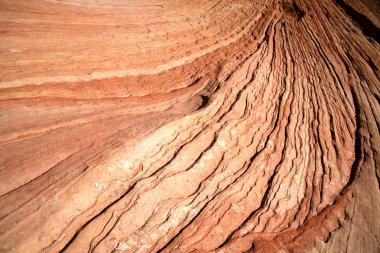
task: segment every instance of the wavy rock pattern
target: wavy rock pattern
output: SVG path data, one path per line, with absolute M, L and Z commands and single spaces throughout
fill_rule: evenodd
M 0 79 L 0 252 L 328 252 L 380 252 L 380 140 L 379 136 L 380 108 L 378 6 L 370 8 L 367 1 L 302 0 L 277 1 L 241 0 L 210 1 L 116 0 L 93 1 L 73 0 L 0 0 Z

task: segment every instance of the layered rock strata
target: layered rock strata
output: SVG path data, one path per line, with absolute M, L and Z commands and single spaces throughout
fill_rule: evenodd
M 379 252 L 380 218 L 380 137 L 379 75 L 380 59 L 378 4 L 371 8 L 370 1 L 296 0 L 261 1 L 257 0 L 193 1 L 135 0 L 127 1 L 37 0 L 21 1 L 0 0 L 0 167 L 0 252 L 370 252 Z

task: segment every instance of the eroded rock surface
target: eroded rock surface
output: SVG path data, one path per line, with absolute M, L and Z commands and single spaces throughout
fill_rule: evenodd
M 98 1 L 66 0 L 0 0 L 0 178 L 0 252 L 340 252 L 380 252 L 380 140 L 379 136 L 380 110 L 378 7 L 369 8 L 371 1 L 294 0 L 290 1 L 229 0 L 221 1 L 108 0 Z

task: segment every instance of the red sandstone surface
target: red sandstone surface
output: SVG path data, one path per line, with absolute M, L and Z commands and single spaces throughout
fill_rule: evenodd
M 0 252 L 321 252 L 380 253 L 380 104 L 379 2 L 370 0 L 221 0 L 148 0 L 0 0 Z

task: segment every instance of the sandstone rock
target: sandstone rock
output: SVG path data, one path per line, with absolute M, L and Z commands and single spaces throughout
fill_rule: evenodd
M 1 0 L 0 5 L 0 209 L 0 252 L 294 252 L 379 252 L 380 218 L 380 152 L 379 7 L 377 1 L 325 0 L 281 0 L 275 1 L 241 0 L 210 1 L 118 0 L 89 1 L 77 0 Z

